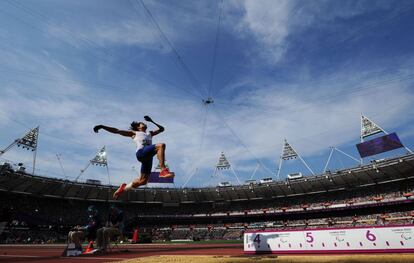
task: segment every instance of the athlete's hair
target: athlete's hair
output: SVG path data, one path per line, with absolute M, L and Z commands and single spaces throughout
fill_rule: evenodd
M 130 129 L 134 131 L 138 131 L 138 128 L 140 124 L 144 124 L 143 122 L 139 122 L 133 121 L 130 125 Z

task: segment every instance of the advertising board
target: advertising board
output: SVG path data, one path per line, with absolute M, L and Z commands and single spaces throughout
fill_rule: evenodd
M 327 253 L 365 253 L 408 252 L 414 252 L 414 225 L 405 225 L 403 226 L 383 226 L 365 227 L 343 228 L 316 229 L 296 230 L 276 230 L 254 231 L 246 231 L 244 235 L 244 253 L 249 254 L 265 253 L 286 254 Z

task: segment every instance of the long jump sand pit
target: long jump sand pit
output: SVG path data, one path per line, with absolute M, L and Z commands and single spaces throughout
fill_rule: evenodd
M 189 263 L 193 262 L 202 263 L 214 263 L 218 262 L 231 263 L 245 263 L 249 262 L 268 263 L 272 262 L 283 263 L 318 263 L 331 262 L 335 263 L 356 262 L 386 263 L 390 262 L 397 263 L 414 263 L 414 254 L 377 254 L 373 255 L 369 254 L 359 254 L 357 255 L 312 255 L 290 256 L 278 256 L 274 255 L 264 256 L 263 255 L 257 256 L 197 256 L 175 255 L 169 255 L 153 256 L 126 260 L 121 262 L 136 263 L 157 263 L 161 262 L 176 263 Z

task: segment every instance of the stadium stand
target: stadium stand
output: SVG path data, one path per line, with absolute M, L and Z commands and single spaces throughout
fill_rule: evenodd
M 109 207 L 114 203 L 120 206 L 125 213 L 125 237 L 131 237 L 134 228 L 149 232 L 153 240 L 189 239 L 194 240 L 219 239 L 240 239 L 245 229 L 299 229 L 325 227 L 341 227 L 362 225 L 405 224 L 412 224 L 414 216 L 414 155 L 408 154 L 404 156 L 384 160 L 379 163 L 372 163 L 315 176 L 309 176 L 293 181 L 276 181 L 263 184 L 222 187 L 192 188 L 140 188 L 130 192 L 119 201 L 114 201 L 111 197 L 116 187 L 107 185 L 99 185 L 76 182 L 28 174 L 24 171 L 15 171 L 8 165 L 0 165 L 0 222 L 3 226 L 0 236 L 0 243 L 44 243 L 65 242 L 70 227 L 81 224 L 86 216 L 87 207 L 94 204 L 103 216 L 108 214 Z

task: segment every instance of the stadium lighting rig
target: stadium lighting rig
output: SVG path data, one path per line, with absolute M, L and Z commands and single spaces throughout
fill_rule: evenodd
M 15 146 L 22 147 L 22 149 L 28 150 L 33 152 L 33 167 L 32 174 L 34 174 L 35 170 L 36 160 L 39 131 L 39 126 L 36 126 L 38 127 L 33 128 L 22 137 L 17 139 L 3 150 L 0 150 L 0 156 L 7 152 L 8 151 Z
M 288 142 L 287 139 L 284 139 L 284 145 L 283 143 L 282 153 L 280 157 L 278 170 L 277 175 L 277 179 L 279 182 L 280 178 L 280 172 L 282 167 L 283 161 L 291 160 L 294 159 L 299 158 L 301 161 L 311 173 L 312 175 L 316 175 L 315 174 L 313 171 L 303 159 L 294 149 Z
M 110 178 L 108 166 L 107 157 L 107 153 L 104 145 L 97 153 L 94 158 L 90 160 L 84 169 L 81 169 L 81 170 L 80 174 L 76 177 L 75 182 L 77 182 L 80 177 L 89 167 L 91 165 L 103 167 L 105 167 L 107 172 L 108 178 L 108 183 L 110 186 Z
M 241 182 L 235 171 L 226 157 L 224 153 L 225 152 L 221 152 L 218 162 L 215 167 L 212 177 L 213 177 L 216 175 L 218 171 L 223 170 L 231 170 L 236 179 L 239 184 L 241 184 Z
M 363 158 L 395 149 L 402 147 L 406 149 L 409 153 L 413 154 L 413 151 L 407 147 L 403 145 L 396 134 L 395 132 L 390 134 L 375 123 L 367 117 L 361 114 L 361 130 L 360 137 L 361 143 L 357 145 L 358 150 L 361 156 L 360 162 L 363 163 Z M 369 137 L 380 133 L 386 134 L 384 136 L 366 141 L 364 140 Z

